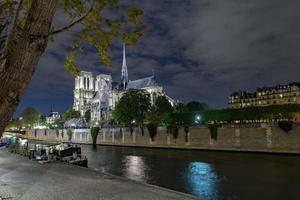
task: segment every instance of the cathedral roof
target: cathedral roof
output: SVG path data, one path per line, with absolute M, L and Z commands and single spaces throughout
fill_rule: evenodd
M 149 87 L 153 87 L 158 86 L 157 82 L 155 81 L 154 76 L 149 76 L 151 77 L 141 78 L 143 79 L 138 79 L 133 81 L 129 81 L 127 87 L 126 86 L 127 91 L 129 89 L 141 89 Z

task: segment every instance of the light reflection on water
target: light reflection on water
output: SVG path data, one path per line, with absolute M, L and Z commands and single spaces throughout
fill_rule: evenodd
M 201 162 L 193 162 L 189 164 L 189 165 L 185 170 L 184 174 L 184 178 L 187 183 L 188 186 L 189 184 L 189 192 L 192 194 L 213 200 L 217 200 L 218 198 L 217 190 L 218 178 L 214 170 L 213 166 L 207 163 Z
M 210 200 L 249 200 L 258 199 L 271 200 L 294 199 L 300 199 L 299 184 L 300 186 L 300 157 L 296 156 L 241 153 L 197 151 L 156 149 L 103 146 L 99 146 L 95 152 L 90 145 L 82 145 L 82 152 L 88 159 L 89 167 L 93 169 L 101 169 L 105 172 L 135 180 L 152 184 L 182 192 L 187 193 Z
M 132 179 L 138 181 L 144 181 L 147 179 L 146 174 L 146 166 L 144 162 L 144 158 L 143 157 L 135 156 L 125 156 L 123 163 L 124 167 L 123 168 L 124 173 L 127 178 Z

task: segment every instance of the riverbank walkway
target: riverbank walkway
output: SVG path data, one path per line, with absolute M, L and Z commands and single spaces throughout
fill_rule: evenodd
M 0 149 L 0 200 L 20 199 L 21 200 L 70 200 L 68 199 L 77 200 L 151 200 L 185 200 L 198 199 L 191 196 L 158 187 L 145 184 L 105 174 L 88 169 L 62 163 L 55 163 L 41 164 L 29 160 L 19 155 L 12 154 L 7 152 L 7 149 Z

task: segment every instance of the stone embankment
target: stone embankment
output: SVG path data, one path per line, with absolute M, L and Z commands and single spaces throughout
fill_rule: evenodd
M 24 157 L 14 154 L 9 153 L 4 149 L 0 149 L 0 199 L 37 200 L 63 200 L 67 199 L 78 200 L 109 200 L 113 199 L 132 200 L 154 200 L 185 200 L 200 199 L 189 195 L 155 186 L 137 182 L 98 172 L 89 169 L 61 163 L 51 163 L 42 165 L 37 162 L 31 161 Z
M 239 151 L 265 152 L 278 153 L 300 153 L 300 125 L 294 125 L 292 130 L 290 132 L 286 133 L 276 126 L 272 126 L 264 124 L 247 127 L 226 127 L 218 128 L 217 139 L 212 139 L 209 129 L 204 127 L 192 127 L 189 129 L 189 133 L 186 134 L 182 127 L 179 131 L 179 135 L 176 139 L 163 128 L 159 128 L 157 135 L 152 142 L 150 138 L 146 128 L 143 136 L 139 128 L 135 128 L 132 134 L 130 133 L 129 128 L 122 128 L 121 132 L 119 128 L 104 128 L 100 130 L 96 144 L 110 145 L 148 147 L 189 149 L 199 149 L 216 150 Z M 31 130 L 26 133 L 25 137 L 29 139 L 62 142 L 68 142 L 67 130 Z M 75 129 L 71 141 L 74 143 L 92 144 L 91 134 L 89 129 Z

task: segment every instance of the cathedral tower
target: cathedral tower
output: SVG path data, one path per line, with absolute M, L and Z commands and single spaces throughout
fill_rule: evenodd
M 126 56 L 125 47 L 125 43 L 123 43 L 123 60 L 121 74 L 121 83 L 123 87 L 123 89 L 126 89 L 128 81 L 128 72 L 126 62 Z
M 94 83 L 94 78 L 92 73 L 90 72 L 81 71 L 79 76 L 75 78 L 74 100 L 73 109 L 74 109 L 81 112 L 82 116 L 85 112 L 85 111 L 89 109 L 89 104 L 95 94 Z

